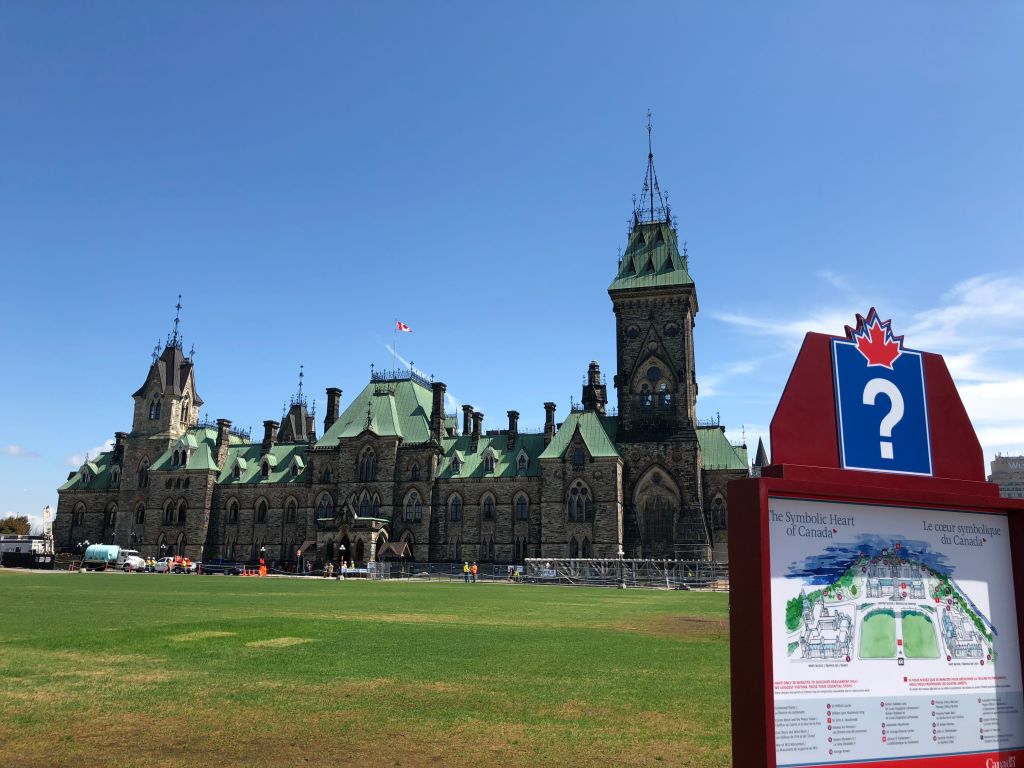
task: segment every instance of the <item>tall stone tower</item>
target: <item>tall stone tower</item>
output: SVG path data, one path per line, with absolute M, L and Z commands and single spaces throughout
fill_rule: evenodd
M 149 480 L 149 467 L 198 420 L 203 401 L 197 391 L 192 357 L 184 355 L 182 338 L 179 332 L 179 318 L 181 306 L 179 295 L 173 333 L 167 339 L 161 353 L 159 343 L 154 350 L 153 359 L 142 386 L 133 394 L 134 406 L 132 429 L 124 440 L 120 489 L 120 508 L 133 511 L 147 499 Z M 128 528 L 137 524 L 134 512 L 118 516 L 119 541 L 128 541 Z
M 648 120 L 649 148 L 647 171 L 642 193 L 634 208 L 627 245 L 609 290 L 616 318 L 617 363 L 614 383 L 617 393 L 619 421 L 616 443 L 625 461 L 623 500 L 625 509 L 624 532 L 626 553 L 645 557 L 685 557 L 706 556 L 710 541 L 701 501 L 701 459 L 696 427 L 696 383 L 693 347 L 693 328 L 698 306 L 694 282 L 688 272 L 685 248 L 680 252 L 676 229 L 658 184 L 650 142 L 651 125 Z

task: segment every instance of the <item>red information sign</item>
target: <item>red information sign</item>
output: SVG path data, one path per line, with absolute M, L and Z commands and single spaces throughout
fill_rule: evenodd
M 1022 686 L 1024 567 L 1024 502 L 1001 498 L 995 485 L 985 482 L 982 450 L 942 357 L 916 351 L 903 377 L 872 371 L 872 366 L 899 368 L 902 342 L 872 311 L 845 340 L 808 333 L 771 424 L 773 463 L 759 477 L 732 482 L 729 489 L 731 631 L 745 642 L 732 644 L 733 762 L 754 768 L 814 768 L 830 766 L 939 768 L 1024 768 L 1024 692 Z M 856 338 L 873 340 L 859 363 Z M 913 428 L 900 431 L 902 401 Z M 840 349 L 844 391 L 836 382 Z

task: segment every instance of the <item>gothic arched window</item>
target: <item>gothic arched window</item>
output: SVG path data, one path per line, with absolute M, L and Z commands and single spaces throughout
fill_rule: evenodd
M 571 537 L 568 544 L 568 555 L 570 558 L 574 558 L 578 557 L 579 553 L 578 548 L 578 543 L 575 537 Z
M 404 512 L 404 519 L 407 521 L 420 521 L 422 518 L 422 504 L 418 492 L 414 491 L 409 496 L 406 501 Z
M 592 557 L 591 542 L 586 537 L 582 541 L 580 549 L 580 557 L 588 559 Z
M 270 473 L 270 466 L 268 461 L 264 461 L 261 466 L 261 476 L 264 478 L 268 478 Z
M 296 519 L 297 505 L 294 499 L 289 499 L 286 506 L 285 513 L 285 523 L 293 523 Z
M 518 461 L 517 468 L 519 473 L 526 473 L 528 461 L 526 455 L 520 455 Z
M 335 513 L 333 499 L 328 493 L 324 493 L 318 499 L 316 507 L 316 514 L 317 518 L 322 519 L 333 518 Z
M 460 521 L 462 518 L 462 502 L 460 497 L 456 496 L 452 498 L 450 505 L 450 521 Z
M 495 502 L 493 496 L 488 495 L 484 497 L 482 504 L 483 519 L 490 520 L 494 518 Z
M 185 524 L 187 515 L 187 502 L 183 499 L 179 501 L 177 509 L 177 524 Z
M 148 460 L 144 460 L 140 466 L 138 472 L 138 487 L 143 488 L 148 487 L 149 481 L 148 475 L 149 465 Z
M 484 458 L 484 472 L 493 472 L 495 467 L 495 462 L 494 458 L 492 454 L 487 454 Z
M 376 458 L 372 449 L 366 448 L 363 452 L 360 457 L 358 468 L 358 476 L 360 482 L 370 482 L 376 479 Z
M 136 525 L 144 524 L 145 520 L 145 515 L 146 509 L 145 504 L 140 503 L 136 509 L 135 520 Z
M 516 518 L 519 520 L 528 520 L 529 516 L 529 507 L 527 497 L 524 495 L 520 495 L 516 501 Z
M 727 528 L 727 508 L 724 499 L 719 495 L 713 501 L 711 507 L 711 514 L 714 530 L 723 530 Z
M 569 522 L 590 522 L 593 518 L 592 503 L 588 488 L 579 481 L 570 490 L 569 497 L 567 501 L 567 514 Z
M 418 463 L 414 463 L 411 468 L 410 473 L 411 480 L 416 481 L 420 479 L 420 468 Z
M 160 418 L 161 410 L 161 396 L 159 392 L 154 395 L 149 408 L 149 420 L 156 420 Z
M 265 523 L 267 519 L 267 503 L 264 499 L 260 499 L 257 503 L 255 513 L 255 519 L 256 523 Z
M 239 503 L 233 499 L 228 503 L 227 514 L 227 519 L 228 523 L 234 524 L 238 523 L 239 517 Z
M 358 513 L 360 517 L 368 517 L 370 513 L 370 504 L 369 497 L 364 493 L 360 500 L 358 509 L 360 509 Z
M 371 515 L 374 517 L 379 517 L 380 511 L 380 501 L 376 494 L 373 498 L 371 508 Z
M 173 524 L 174 510 L 173 505 L 171 501 L 167 501 L 164 508 L 163 513 L 163 525 L 169 525 Z

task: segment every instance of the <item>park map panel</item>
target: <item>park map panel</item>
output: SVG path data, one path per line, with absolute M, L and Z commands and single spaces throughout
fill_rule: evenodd
M 829 765 L 1012 751 L 1024 748 L 1024 711 L 1009 534 L 1006 515 L 773 498 L 769 500 L 772 656 L 773 660 L 776 758 L 778 767 Z

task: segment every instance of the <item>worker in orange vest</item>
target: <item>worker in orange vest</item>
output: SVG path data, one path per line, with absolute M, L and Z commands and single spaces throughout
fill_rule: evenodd
M 478 569 L 477 563 L 473 562 L 471 567 L 471 571 L 472 583 L 476 583 L 477 579 Z

